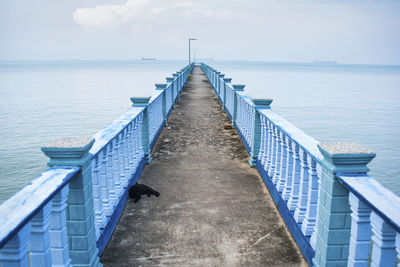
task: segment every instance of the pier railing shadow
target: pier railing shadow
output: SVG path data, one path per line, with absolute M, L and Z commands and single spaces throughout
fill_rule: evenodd
M 65 138 L 54 140 L 43 146 L 42 150 L 50 159 L 49 168 L 18 192 L 0 205 L 0 266 L 100 266 L 99 257 L 105 249 L 126 204 L 129 187 L 137 182 L 145 164 L 151 162 L 151 152 L 163 127 L 167 125 L 167 120 L 194 65 L 186 66 L 171 77 L 166 77 L 166 84 L 156 84 L 156 91 L 151 96 L 131 97 L 132 107 L 110 124 L 90 138 Z
M 272 99 L 251 98 L 244 90 L 244 85 L 232 84 L 231 79 L 206 64 L 202 63 L 201 67 L 213 88 L 223 108 L 227 113 L 249 154 L 249 165 L 257 168 L 265 183 L 282 217 L 308 263 L 317 266 L 395 266 L 400 260 L 400 198 L 367 175 L 368 169 L 366 165 L 375 157 L 374 153 L 357 143 L 321 143 L 316 140 L 271 110 Z

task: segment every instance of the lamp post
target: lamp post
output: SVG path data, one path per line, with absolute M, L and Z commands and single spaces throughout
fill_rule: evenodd
M 193 40 L 198 40 L 195 38 L 189 38 L 189 66 L 191 63 L 191 53 L 190 42 Z

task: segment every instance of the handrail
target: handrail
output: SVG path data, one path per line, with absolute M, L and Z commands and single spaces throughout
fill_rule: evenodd
M 69 182 L 80 169 L 79 167 L 52 167 L 43 172 L 14 195 L 0 205 L 0 212 L 3 216 L 0 217 L 0 247 L 6 244 L 8 240 L 34 217 L 41 209 L 45 205 Z
M 315 139 L 296 126 L 285 119 L 278 114 L 268 109 L 258 110 L 259 113 L 269 119 L 273 123 L 289 137 L 293 140 L 300 146 L 315 159 L 319 163 L 323 160 L 323 156 L 319 150 L 318 147 L 319 142 Z
M 349 202 L 352 213 L 350 244 L 348 262 L 349 265 L 367 266 L 370 261 L 372 266 L 394 266 L 399 259 L 396 260 L 396 249 L 397 251 L 397 257 L 400 258 L 400 197 L 384 187 L 378 182 L 367 175 L 347 175 L 337 174 L 339 180 L 349 191 Z
M 358 175 L 360 176 L 352 175 L 343 175 L 339 174 L 337 176 L 340 181 L 344 184 L 347 189 L 353 193 L 361 200 L 365 202 L 386 221 L 398 232 L 400 232 L 400 197 L 395 194 L 391 191 L 386 188 L 376 180 L 367 175 Z
M 94 136 L 95 142 L 89 152 L 94 156 L 96 156 L 102 148 L 106 145 L 125 127 L 137 116 L 145 109 L 142 107 L 130 107 L 127 111 L 104 128 L 97 132 Z

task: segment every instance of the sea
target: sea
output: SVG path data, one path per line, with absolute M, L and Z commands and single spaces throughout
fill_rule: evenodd
M 166 78 L 186 65 L 186 61 L 139 60 L 97 61 L 71 60 L 58 61 L 0 61 L 0 203 L 11 196 L 27 183 L 38 176 L 46 167 L 48 160 L 39 147 L 57 137 L 84 137 L 91 136 L 115 119 L 131 106 L 130 97 L 150 95 L 155 90 L 154 83 L 164 83 Z M 400 196 L 400 66 L 340 64 L 333 62 L 313 62 L 307 63 L 275 62 L 226 61 L 208 60 L 205 62 L 230 77 L 233 84 L 245 84 L 245 91 L 254 97 L 273 98 L 272 109 L 316 139 L 322 142 L 358 142 L 375 152 L 377 156 L 369 165 L 370 175 Z

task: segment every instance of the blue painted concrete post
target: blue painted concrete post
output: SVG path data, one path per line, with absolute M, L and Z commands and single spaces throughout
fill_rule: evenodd
M 233 95 L 234 97 L 233 102 L 233 106 L 232 123 L 232 128 L 234 128 L 236 127 L 237 109 L 237 96 L 236 92 L 240 91 L 244 91 L 244 89 L 245 85 L 239 84 L 234 84 L 232 85 L 233 89 Z
M 144 107 L 142 123 L 142 144 L 145 157 L 146 163 L 150 163 L 152 159 L 151 154 L 150 148 L 149 131 L 149 117 L 148 110 L 149 102 L 151 97 L 149 96 L 145 96 L 147 97 L 132 97 L 130 98 L 132 102 L 134 107 Z
M 174 99 L 173 103 L 175 103 L 175 101 L 177 98 L 179 94 L 179 77 L 178 79 L 179 74 L 175 73 L 173 74 L 172 74 L 175 79 L 174 84 Z
M 214 74 L 214 90 L 218 96 L 218 75 L 222 73 L 220 71 L 216 71 Z
M 178 71 L 177 73 L 178 75 L 178 79 L 179 83 L 177 84 L 179 84 L 178 89 L 178 99 L 181 91 L 181 89 L 183 85 L 183 81 L 181 73 L 182 75 L 182 71 Z
M 174 86 L 174 82 L 175 78 L 173 77 L 166 77 L 166 79 L 167 83 L 171 83 L 171 97 L 172 109 L 174 109 L 175 91 L 174 93 L 174 89 L 175 90 Z
M 217 94 L 219 98 L 219 99 L 221 102 L 222 104 L 221 95 L 221 80 L 224 78 L 225 74 L 218 74 L 217 77 Z
M 273 100 L 272 99 L 268 99 L 254 98 L 253 101 L 253 111 L 252 134 L 253 134 L 252 138 L 252 142 L 250 145 L 250 152 L 249 165 L 252 167 L 256 166 L 257 157 L 258 157 L 261 139 L 261 125 L 260 114 L 256 111 L 259 109 L 270 109 L 270 104 L 271 104 Z
M 166 97 L 166 92 L 167 84 L 155 84 L 156 88 L 156 90 L 161 90 L 163 91 L 162 102 L 162 109 L 164 122 L 165 126 L 168 126 L 167 117 Z
M 231 83 L 232 79 L 233 78 L 223 78 L 224 83 L 223 84 L 223 102 L 222 109 L 226 109 L 226 85 L 227 83 Z
M 102 266 L 99 262 L 98 251 L 95 234 L 95 218 L 92 189 L 91 164 L 91 155 L 89 151 L 95 140 L 92 138 L 65 138 L 52 141 L 42 147 L 42 150 L 50 159 L 47 166 L 81 166 L 81 171 L 69 182 L 69 190 L 67 216 L 67 226 L 69 249 L 69 253 L 72 265 L 79 266 Z
M 347 266 L 347 261 L 349 253 L 350 229 L 351 224 L 350 209 L 348 197 L 349 193 L 347 189 L 342 185 L 336 177 L 337 173 L 349 175 L 366 174 L 369 170 L 366 165 L 375 157 L 375 154 L 357 143 L 322 143 L 317 146 L 325 158 L 322 163 L 322 171 L 319 195 L 320 199 L 318 209 L 316 235 L 316 240 L 315 255 L 313 262 L 315 266 Z

